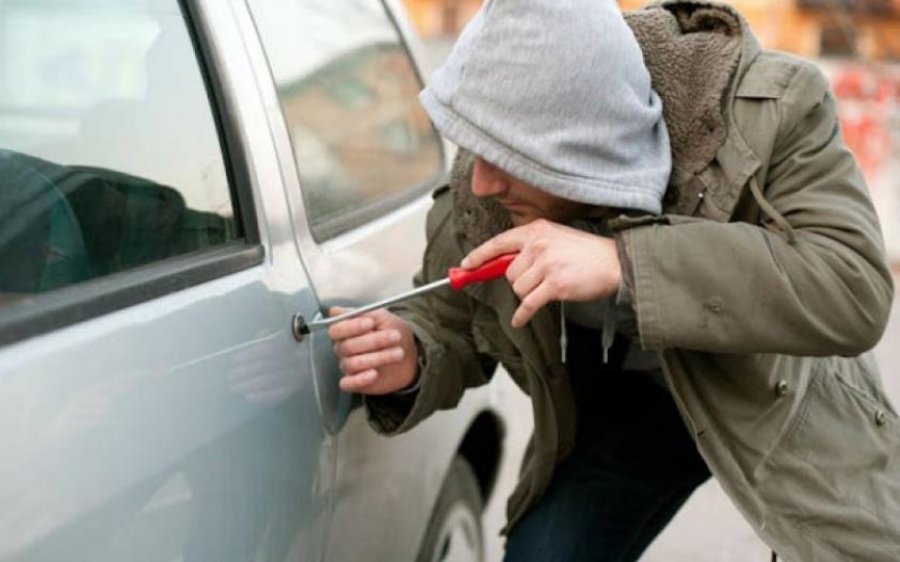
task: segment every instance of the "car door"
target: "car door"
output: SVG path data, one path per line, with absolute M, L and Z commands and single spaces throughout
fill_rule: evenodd
M 301 253 L 321 305 L 360 305 L 410 289 L 412 276 L 419 267 L 424 246 L 424 218 L 430 202 L 429 193 L 445 179 L 444 146 L 416 98 L 422 83 L 392 14 L 380 0 L 338 0 L 326 3 L 291 0 L 246 0 L 253 28 L 262 48 L 260 88 L 269 101 L 269 117 L 281 161 Z M 337 391 L 334 364 L 321 364 L 322 386 Z M 345 401 L 331 413 L 337 426 L 346 414 L 347 396 L 337 393 L 333 398 Z M 324 362 L 335 359 L 329 354 L 318 359 Z M 328 339 L 323 332 L 311 338 Z
M 430 192 L 445 181 L 446 164 L 442 143 L 416 98 L 422 84 L 410 53 L 396 2 L 387 5 L 379 0 L 234 0 L 233 6 L 244 26 L 244 39 L 253 62 L 282 168 L 301 255 L 321 305 L 357 305 L 376 301 L 411 288 L 412 277 L 420 265 L 425 244 L 425 216 L 431 201 Z M 433 416 L 410 433 L 389 439 L 377 435 L 368 424 L 360 399 L 338 391 L 339 372 L 325 332 L 308 336 L 314 349 L 317 378 L 330 431 L 334 432 L 338 449 L 334 496 L 335 503 L 326 557 L 336 560 L 415 560 L 446 474 L 479 415 L 491 408 L 488 393 L 471 392 L 457 410 Z M 485 437 L 482 459 L 490 459 L 499 445 Z M 491 474 L 488 460 L 481 474 Z
M 326 539 L 335 448 L 323 426 L 309 344 L 295 342 L 290 329 L 294 312 L 313 313 L 318 307 L 298 255 L 277 162 L 254 84 L 238 79 L 247 62 L 227 4 L 159 0 L 0 0 L 0 193 L 0 451 L 0 560 L 169 561 L 321 560 Z M 222 72 L 225 60 L 235 72 Z

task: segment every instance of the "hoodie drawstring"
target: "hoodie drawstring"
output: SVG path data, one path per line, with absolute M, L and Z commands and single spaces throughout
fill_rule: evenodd
M 608 364 L 609 349 L 613 346 L 614 339 L 617 325 L 615 311 L 615 307 L 608 303 L 604 308 L 604 314 L 601 337 L 603 360 L 603 364 Z
M 560 312 L 561 318 L 560 339 L 561 363 L 565 366 L 567 358 L 567 344 L 568 346 L 567 332 L 565 314 L 565 301 L 560 301 Z
M 615 307 L 608 302 L 603 306 L 603 320 L 601 330 L 602 360 L 604 364 L 608 364 L 609 351 L 614 342 L 617 325 L 617 321 Z M 561 362 L 564 366 L 567 361 L 567 348 L 568 344 L 567 329 L 567 325 L 565 313 L 565 301 L 560 301 L 559 305 L 560 313 L 560 339 L 559 341 L 561 358 Z

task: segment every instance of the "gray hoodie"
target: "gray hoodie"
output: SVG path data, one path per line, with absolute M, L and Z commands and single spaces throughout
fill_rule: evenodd
M 554 195 L 581 203 L 659 213 L 671 166 L 670 148 L 659 96 L 653 91 L 639 46 L 613 0 L 487 0 L 456 43 L 447 61 L 434 75 L 430 86 L 421 93 L 420 100 L 439 130 L 452 141 L 478 155 L 521 180 Z

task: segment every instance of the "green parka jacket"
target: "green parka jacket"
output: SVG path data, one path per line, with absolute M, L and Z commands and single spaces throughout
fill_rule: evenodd
M 894 294 L 876 215 L 856 163 L 840 139 L 834 102 L 825 79 L 814 66 L 786 55 L 762 51 L 742 18 L 730 8 L 714 3 L 673 1 L 625 15 L 641 46 L 657 92 L 661 95 L 673 150 L 673 170 L 662 216 L 616 219 L 616 237 L 643 349 L 657 350 L 666 382 L 702 457 L 729 496 L 763 540 L 791 561 L 900 561 L 900 421 L 883 393 L 875 364 L 866 352 L 881 338 Z M 536 427 L 523 464 L 520 481 L 507 506 L 511 526 L 545 490 L 556 464 L 570 452 L 576 430 L 575 409 L 567 372 L 559 357 L 559 313 L 549 305 L 520 330 L 508 325 L 519 302 L 507 283 L 492 282 L 454 293 L 434 294 L 398 309 L 414 329 L 424 355 L 420 389 L 413 403 L 387 397 L 366 399 L 371 421 L 377 430 L 390 434 L 406 431 L 436 410 L 455 407 L 467 387 L 484 384 L 498 361 L 532 400 Z M 427 227 L 428 245 L 417 284 L 438 280 L 469 251 L 510 224 L 502 209 L 474 198 L 469 191 L 470 158 L 463 154 L 457 161 L 451 186 L 437 191 Z

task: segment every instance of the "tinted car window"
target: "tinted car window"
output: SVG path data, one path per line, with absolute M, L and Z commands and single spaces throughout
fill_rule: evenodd
M 237 237 L 228 182 L 218 134 L 200 68 L 178 0 L 0 0 L 0 156 L 0 298 L 8 300 L 81 282 L 225 242 Z
M 443 158 L 440 142 L 417 99 L 421 84 L 398 32 L 379 0 L 252 0 L 248 1 L 269 62 L 292 143 L 313 236 L 320 241 L 380 215 L 432 185 L 442 174 Z

